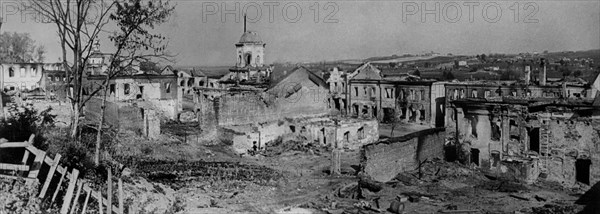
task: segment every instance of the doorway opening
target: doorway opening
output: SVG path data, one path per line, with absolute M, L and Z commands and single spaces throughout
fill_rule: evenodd
M 576 167 L 576 181 L 586 184 L 590 185 L 590 172 L 591 160 L 587 159 L 577 159 L 575 163 Z
M 471 162 L 478 166 L 479 166 L 479 153 L 480 153 L 479 149 L 473 149 L 472 147 L 471 152 Z

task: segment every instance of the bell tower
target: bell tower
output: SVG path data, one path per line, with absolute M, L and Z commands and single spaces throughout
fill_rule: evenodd
M 238 43 L 235 44 L 236 48 L 237 59 L 236 63 L 236 67 L 240 68 L 247 67 L 264 67 L 264 52 L 266 44 L 262 41 L 258 33 L 252 31 L 248 31 L 246 27 L 246 15 L 244 15 L 244 31 Z
M 257 32 L 247 30 L 246 19 L 246 15 L 244 15 L 244 31 L 238 43 L 235 44 L 236 50 L 236 63 L 234 67 L 230 68 L 230 81 L 234 81 L 236 85 L 251 85 L 259 87 L 262 87 L 267 84 L 270 79 L 271 69 L 264 64 L 265 56 L 264 58 L 266 44 L 261 39 Z

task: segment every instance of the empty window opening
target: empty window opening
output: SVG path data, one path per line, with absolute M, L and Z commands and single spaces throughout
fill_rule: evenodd
M 516 121 L 514 120 L 510 120 L 509 123 L 509 128 L 510 138 L 513 139 L 517 140 L 520 139 L 520 135 L 519 128 Z
M 359 91 L 358 93 L 358 87 L 354 87 L 355 91 L 355 96 L 358 96 Z
M 419 120 L 422 121 L 424 121 L 426 117 L 425 116 L 425 110 L 421 109 L 423 110 L 419 110 L 420 116 Z
M 348 142 L 350 141 L 349 136 L 349 131 L 348 131 L 344 133 L 344 139 L 347 143 Z
M 115 86 L 115 84 L 110 84 L 109 87 L 109 94 L 114 94 L 116 89 Z
M 361 115 L 367 115 L 368 113 L 368 106 L 364 106 L 362 109 Z
M 289 126 L 291 132 L 294 133 L 295 133 L 295 126 Z
M 590 172 L 591 160 L 587 159 L 577 159 L 575 163 L 576 171 L 576 181 L 586 184 L 590 185 Z
M 540 136 L 539 132 L 540 128 L 532 128 L 529 132 L 529 140 L 530 138 L 529 148 L 531 151 L 540 152 L 540 141 L 539 136 Z
M 165 83 L 165 91 L 166 93 L 170 93 L 171 91 L 171 83 Z
M 358 134 L 358 139 L 364 139 L 365 137 L 364 131 L 364 127 L 360 127 L 362 128 L 359 128 L 357 132 Z
M 422 90 L 419 92 L 421 93 L 420 98 L 421 96 L 421 100 L 425 100 L 425 92 L 426 91 Z
M 501 137 L 501 133 L 500 122 L 496 121 L 491 121 L 491 129 L 492 133 L 491 136 L 491 140 L 495 141 L 499 141 Z
M 472 147 L 471 152 L 471 163 L 473 163 L 478 166 L 479 166 L 479 151 L 480 153 L 479 149 L 473 149 Z
M 323 140 L 322 141 L 325 146 L 327 143 L 325 128 L 323 128 L 321 129 L 319 134 L 320 134 Z
M 257 151 L 258 149 L 257 141 L 253 141 L 253 147 L 252 145 L 253 151 Z
M 15 72 L 13 67 L 10 67 L 9 70 L 9 77 L 14 77 L 15 76 Z
M 130 84 L 124 84 L 124 95 L 129 95 L 130 93 Z

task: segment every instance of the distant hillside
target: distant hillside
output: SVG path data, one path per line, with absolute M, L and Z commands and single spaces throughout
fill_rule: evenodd
M 596 50 L 578 51 L 574 51 L 556 52 L 548 53 L 546 56 L 550 58 L 561 58 L 565 57 L 570 58 L 589 58 L 594 60 L 595 64 L 600 63 L 600 49 L 594 49 Z

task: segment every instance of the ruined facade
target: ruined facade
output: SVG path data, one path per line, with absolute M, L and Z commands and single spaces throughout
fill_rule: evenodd
M 476 82 L 463 82 L 447 83 L 445 87 L 446 107 L 446 125 L 454 128 L 456 113 L 451 101 L 463 99 L 488 100 L 519 99 L 525 100 L 542 98 L 555 99 L 569 98 L 576 99 L 585 99 L 587 94 L 591 93 L 588 87 L 581 85 L 567 83 L 541 86 L 537 85 L 529 85 L 523 82 L 507 81 L 497 81 L 491 82 L 478 81 Z
M 299 137 L 317 145 L 335 148 L 358 149 L 363 145 L 376 142 L 378 139 L 378 122 L 375 120 L 349 120 L 341 118 L 329 117 L 312 117 L 308 118 L 291 119 L 287 118 L 276 121 L 244 126 L 226 126 L 225 128 L 232 130 L 239 134 L 234 134 L 233 143 L 233 150 L 239 153 L 243 153 L 253 149 L 255 145 L 259 149 L 264 149 L 267 142 L 273 141 L 284 136 L 289 137 L 294 136 Z
M 378 69 L 368 63 L 366 63 L 349 76 L 347 91 L 349 103 L 348 110 L 350 116 L 362 118 L 375 118 L 380 121 L 386 123 L 400 122 L 440 127 L 444 126 L 443 120 L 445 111 L 444 86 L 444 82 L 425 81 L 409 77 L 393 80 L 388 80 L 382 78 Z
M 462 147 L 462 152 L 468 153 L 468 162 L 472 163 L 485 170 L 512 176 L 530 183 L 540 178 L 561 183 L 565 186 L 573 186 L 577 182 L 588 185 L 600 181 L 600 168 L 595 166 L 600 162 L 600 120 L 597 116 L 600 112 L 600 108 L 591 105 L 591 100 L 561 99 L 540 98 L 534 99 L 506 97 L 498 101 L 489 100 L 463 99 L 452 101 L 456 113 L 455 118 L 456 136 Z
M 339 111 L 340 114 L 344 115 L 347 113 L 346 108 L 348 104 L 348 95 L 346 92 L 347 81 L 345 72 L 339 70 L 336 66 L 329 72 L 329 76 L 326 81 L 329 86 L 329 92 L 330 96 L 328 100 L 329 108 L 334 110 Z
M 44 63 L 10 63 L 6 64 L 0 64 L 0 88 L 6 91 L 16 90 L 23 91 L 27 91 L 42 87 L 43 88 L 40 84 L 43 76 L 43 69 Z

